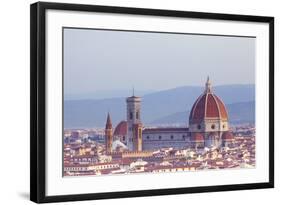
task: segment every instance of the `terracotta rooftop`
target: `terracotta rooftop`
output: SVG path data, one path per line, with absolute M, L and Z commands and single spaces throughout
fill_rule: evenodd
M 126 136 L 127 134 L 127 121 L 121 121 L 116 127 L 114 131 L 114 136 Z
M 204 139 L 203 135 L 199 133 L 195 133 L 192 137 L 192 141 L 199 142 L 203 142 L 204 140 Z
M 222 136 L 222 139 L 227 140 L 233 140 L 234 138 L 233 139 L 233 134 L 230 132 L 224 132 Z

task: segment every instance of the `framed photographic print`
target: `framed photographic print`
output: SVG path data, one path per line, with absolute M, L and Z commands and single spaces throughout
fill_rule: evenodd
M 166 10 L 39 2 L 31 5 L 31 178 L 30 199 L 37 203 L 128 197 L 266 188 L 274 188 L 274 17 L 222 14 Z

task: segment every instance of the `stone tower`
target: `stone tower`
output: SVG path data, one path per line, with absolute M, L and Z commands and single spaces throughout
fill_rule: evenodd
M 127 106 L 127 122 L 128 126 L 127 127 L 128 131 L 127 140 L 127 146 L 130 151 L 140 151 L 142 148 L 142 127 L 140 114 L 141 112 L 141 98 L 139 97 L 134 96 L 134 92 L 132 96 L 127 98 L 126 100 Z
M 111 153 L 112 151 L 113 134 L 112 122 L 111 121 L 110 115 L 108 112 L 107 118 L 105 130 L 105 141 L 106 153 Z

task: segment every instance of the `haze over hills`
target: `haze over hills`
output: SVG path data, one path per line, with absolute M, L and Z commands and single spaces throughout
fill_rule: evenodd
M 89 99 L 93 99 L 97 100 L 98 99 L 117 98 L 124 97 L 128 96 L 132 94 L 132 89 L 128 90 L 128 89 L 124 90 L 104 90 L 96 91 L 89 93 L 79 93 L 71 94 L 65 93 L 64 96 L 65 100 L 78 100 Z M 136 93 L 141 96 L 151 93 L 156 92 L 152 90 L 137 90 Z
M 188 113 L 198 96 L 204 91 L 204 87 L 190 86 L 184 86 L 162 91 L 142 95 L 142 107 L 141 116 L 144 124 L 152 124 L 159 123 L 166 120 L 169 123 L 186 122 L 188 118 Z M 115 98 L 99 99 L 67 100 L 64 101 L 64 124 L 65 128 L 103 127 L 105 123 L 107 112 L 110 112 L 114 127 L 119 122 L 126 119 L 126 102 L 124 97 Z M 222 85 L 213 88 L 215 94 L 223 100 L 229 110 L 230 121 L 235 123 L 252 121 L 254 117 L 255 85 Z
M 231 124 L 248 123 L 255 123 L 255 104 L 254 100 L 249 102 L 243 102 L 230 104 L 226 104 L 227 109 L 228 111 L 229 121 Z M 160 118 L 155 120 L 149 123 L 149 124 L 153 125 L 162 124 L 180 124 L 182 125 L 187 124 L 189 115 L 190 114 L 190 110 L 188 111 L 179 112 Z

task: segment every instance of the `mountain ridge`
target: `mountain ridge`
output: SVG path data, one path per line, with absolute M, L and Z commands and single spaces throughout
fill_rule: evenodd
M 103 127 L 107 112 L 110 112 L 113 124 L 115 124 L 126 118 L 126 104 L 125 97 L 121 97 L 117 98 L 110 98 L 94 100 L 93 99 L 75 100 L 64 100 L 64 128 L 87 127 Z M 196 86 L 182 86 L 175 88 L 169 89 L 148 94 L 142 96 L 142 106 L 141 115 L 143 123 L 148 123 L 161 118 L 184 110 L 188 111 L 200 94 L 204 91 L 204 87 Z M 254 101 L 255 99 L 255 86 L 251 84 L 247 85 L 225 85 L 215 86 L 213 89 L 214 93 L 222 99 L 225 104 Z
M 231 104 L 227 104 L 225 105 L 228 111 L 229 121 L 231 124 L 248 123 L 255 123 L 255 103 L 254 101 L 251 101 L 247 102 L 240 102 Z M 147 124 L 153 125 L 162 124 L 187 124 L 189 115 L 190 113 L 190 109 L 189 111 L 185 111 L 174 113 L 170 115 L 155 120 Z

